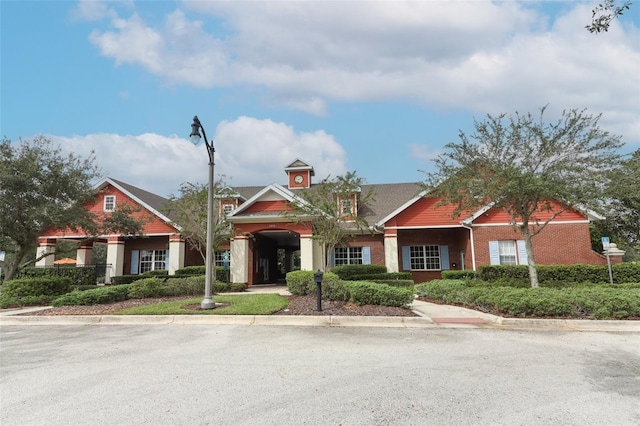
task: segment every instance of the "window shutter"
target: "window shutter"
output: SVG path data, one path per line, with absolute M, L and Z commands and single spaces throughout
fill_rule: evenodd
M 362 260 L 363 264 L 367 265 L 371 264 L 371 254 L 370 247 L 362 247 Z
M 138 274 L 139 260 L 139 250 L 132 250 L 131 255 L 131 266 L 130 273 L 133 275 Z
M 500 263 L 499 246 L 498 241 L 489 241 L 489 248 L 490 264 L 493 265 L 500 265 Z
M 331 267 L 335 267 L 335 247 L 331 252 L 331 256 L 330 263 Z
M 410 248 L 410 246 L 402 246 L 402 258 L 403 270 L 411 270 Z
M 524 240 L 517 240 L 516 243 L 517 243 L 518 263 L 518 264 L 522 265 L 526 265 L 528 264 L 528 260 L 525 242 Z
M 170 252 L 170 251 L 168 248 L 165 252 L 165 270 L 169 271 L 170 256 L 169 258 Z
M 441 245 L 440 248 L 440 252 L 441 270 L 449 270 L 450 268 L 449 253 L 448 246 L 446 245 Z

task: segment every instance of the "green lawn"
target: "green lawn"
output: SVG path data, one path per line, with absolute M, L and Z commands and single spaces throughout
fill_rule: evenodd
M 288 299 L 277 294 L 252 294 L 250 295 L 214 295 L 213 298 L 216 305 L 220 303 L 229 305 L 209 310 L 197 310 L 183 309 L 183 306 L 197 304 L 199 305 L 202 301 L 203 297 L 148 305 L 124 309 L 114 313 L 118 315 L 270 315 L 288 306 Z

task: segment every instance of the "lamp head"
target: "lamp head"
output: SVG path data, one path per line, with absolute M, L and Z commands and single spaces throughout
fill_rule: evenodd
M 192 129 L 191 131 L 190 138 L 191 142 L 195 145 L 199 144 L 201 140 L 200 130 L 201 126 L 201 124 L 197 116 L 194 116 L 192 126 L 191 124 Z

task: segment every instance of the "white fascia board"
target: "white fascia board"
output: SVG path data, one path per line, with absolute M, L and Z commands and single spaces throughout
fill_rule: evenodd
M 181 227 L 173 223 L 173 221 L 163 214 L 144 202 L 121 186 L 109 178 L 107 177 L 104 182 L 101 183 L 96 186 L 96 190 L 103 186 L 107 183 L 115 187 L 132 199 L 136 202 L 171 226 L 173 226 L 178 231 L 182 231 Z
M 421 192 L 415 197 L 408 201 L 388 215 L 376 223 L 375 226 L 380 227 L 384 227 L 384 224 L 391 219 L 427 195 L 427 190 Z
M 252 197 L 246 201 L 236 209 L 232 213 L 228 218 L 232 218 L 237 215 L 241 213 L 247 209 L 265 195 L 269 192 L 273 192 L 281 197 L 285 200 L 291 202 L 299 202 L 301 199 L 291 192 L 275 182 L 265 187 Z
M 486 205 L 478 210 L 470 216 L 462 221 L 461 223 L 467 226 L 471 225 L 473 221 L 474 221 L 483 214 L 490 210 L 490 209 L 494 207 L 495 203 L 496 202 L 491 202 L 490 204 Z

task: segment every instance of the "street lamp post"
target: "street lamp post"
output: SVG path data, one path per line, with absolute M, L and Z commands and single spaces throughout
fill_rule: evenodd
M 215 150 L 212 143 L 207 140 L 206 133 L 197 116 L 194 115 L 190 137 L 191 141 L 194 145 L 198 145 L 201 139 L 200 130 L 202 131 L 209 158 L 208 206 L 207 211 L 206 261 L 205 295 L 200 308 L 204 310 L 215 309 L 215 304 L 212 297 L 212 284 L 215 279 L 215 269 L 213 268 L 214 250 L 213 246 L 214 230 L 213 216 L 214 212 L 213 200 L 214 196 L 214 156 Z

